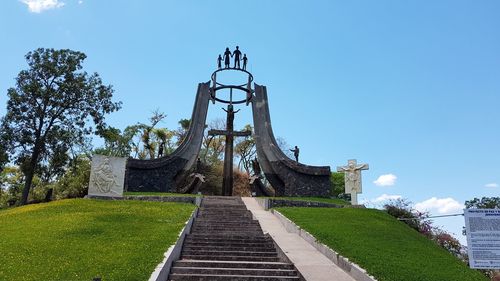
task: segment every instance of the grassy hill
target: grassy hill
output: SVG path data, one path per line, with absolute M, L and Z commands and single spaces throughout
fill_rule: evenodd
M 488 279 L 479 272 L 468 268 L 465 264 L 443 249 L 411 228 L 382 211 L 372 209 L 298 208 L 277 208 L 277 210 L 313 235 L 320 241 L 361 266 L 380 281 L 484 281 Z
M 90 280 L 97 276 L 103 277 L 103 281 L 114 280 L 147 280 L 157 264 L 163 259 L 163 254 L 168 247 L 175 242 L 179 233 L 195 206 L 188 204 L 133 201 L 110 201 L 74 199 L 58 201 L 44 204 L 31 205 L 0 211 L 0 280 Z

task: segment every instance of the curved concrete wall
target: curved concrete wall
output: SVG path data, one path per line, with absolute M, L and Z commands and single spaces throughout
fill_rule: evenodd
M 191 119 L 191 123 L 185 139 L 182 143 L 172 154 L 159 158 L 151 160 L 128 159 L 125 183 L 125 191 L 150 191 L 173 192 L 177 192 L 177 185 L 181 182 L 183 177 L 187 176 L 189 171 L 197 161 L 203 138 L 208 108 L 210 93 L 209 95 L 210 83 L 199 83 L 195 102 Z
M 275 196 L 328 196 L 331 188 L 330 177 L 331 172 L 329 166 L 311 166 L 298 163 L 292 160 L 285 155 L 278 146 L 272 129 L 266 87 L 255 84 L 255 94 L 252 100 L 252 106 L 254 126 L 254 134 L 259 162 L 266 177 L 275 190 Z

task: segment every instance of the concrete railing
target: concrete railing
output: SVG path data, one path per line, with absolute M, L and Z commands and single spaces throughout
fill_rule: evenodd
M 270 198 L 255 198 L 258 203 L 264 210 L 268 210 L 277 207 L 315 207 L 334 208 L 353 207 L 349 205 L 345 206 L 332 203 L 322 202 L 295 200 L 278 199 Z
M 181 255 L 182 248 L 186 235 L 190 233 L 192 225 L 194 220 L 197 215 L 199 209 L 197 207 L 193 212 L 180 233 L 176 242 L 174 245 L 170 246 L 164 254 L 164 258 L 162 262 L 158 264 L 154 271 L 150 276 L 149 281 L 163 281 L 167 280 L 172 266 L 173 262 L 179 259 Z M 201 197 L 196 203 L 198 207 L 201 202 Z

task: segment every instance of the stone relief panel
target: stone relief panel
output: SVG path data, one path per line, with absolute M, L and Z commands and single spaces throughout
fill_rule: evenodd
M 114 157 L 99 155 L 93 155 L 91 169 L 88 194 L 90 195 L 105 196 L 123 196 L 124 183 L 126 164 L 127 158 L 119 157 Z

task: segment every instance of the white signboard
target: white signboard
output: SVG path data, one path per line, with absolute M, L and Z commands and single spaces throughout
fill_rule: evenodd
M 500 269 L 500 209 L 466 209 L 464 212 L 468 249 L 470 268 L 486 269 Z

